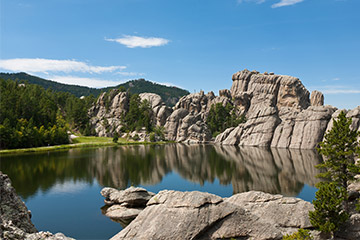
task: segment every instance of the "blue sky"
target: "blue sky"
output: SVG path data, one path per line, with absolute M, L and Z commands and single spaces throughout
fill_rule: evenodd
M 325 93 L 325 103 L 341 108 L 353 108 L 360 104 L 360 0 L 146 0 L 35 0 L 31 1 L 19 0 L 0 0 L 0 72 L 15 72 L 24 71 L 34 75 L 62 82 L 95 87 L 102 87 L 119 84 L 130 79 L 144 78 L 153 81 L 182 87 L 192 92 L 201 90 L 218 92 L 219 89 L 230 88 L 232 83 L 231 77 L 233 73 L 245 69 L 271 72 L 298 77 L 310 91 L 317 89 Z

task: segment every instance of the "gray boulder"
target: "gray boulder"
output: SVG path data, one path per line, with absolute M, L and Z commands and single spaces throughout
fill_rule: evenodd
M 155 195 L 154 193 L 149 192 L 143 188 L 137 187 L 130 187 L 124 190 L 119 190 L 112 188 L 103 188 L 101 191 L 101 195 L 106 198 L 105 199 L 104 201 L 106 205 L 119 204 L 123 204 L 123 206 L 136 207 L 140 207 L 145 206 L 148 201 L 151 197 Z

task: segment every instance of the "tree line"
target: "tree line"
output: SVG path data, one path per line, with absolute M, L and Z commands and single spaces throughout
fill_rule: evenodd
M 53 145 L 64 144 L 69 142 L 67 131 L 71 128 L 83 133 L 87 131 L 90 133 L 89 124 L 88 109 L 94 101 L 94 97 L 90 96 L 80 99 L 69 93 L 61 92 L 56 92 L 50 89 L 45 89 L 37 85 L 19 83 L 18 81 L 4 80 L 0 79 L 0 149 L 35 147 Z

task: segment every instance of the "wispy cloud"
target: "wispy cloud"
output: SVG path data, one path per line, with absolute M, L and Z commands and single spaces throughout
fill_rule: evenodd
M 276 3 L 271 5 L 272 8 L 276 8 L 281 7 L 293 5 L 305 1 L 303 0 L 280 0 L 280 2 Z M 240 4 L 246 2 L 252 2 L 257 4 L 261 4 L 267 1 L 268 0 L 237 0 L 237 3 Z
M 249 2 L 253 2 L 259 4 L 263 3 L 267 0 L 237 0 L 238 3 Z
M 150 37 L 143 37 L 135 36 L 125 35 L 121 38 L 111 39 L 105 38 L 106 41 L 116 42 L 120 44 L 124 45 L 129 48 L 137 48 L 135 47 L 147 48 L 161 46 L 168 44 L 170 40 L 162 38 Z
M 77 85 L 91 87 L 96 88 L 100 88 L 112 86 L 115 86 L 124 82 L 123 80 L 117 81 L 106 80 L 94 78 L 90 78 L 73 76 L 55 76 L 57 75 L 48 77 L 48 79 L 61 83 L 66 84 Z
M 73 60 L 56 60 L 52 59 L 32 58 L 17 58 L 13 59 L 0 60 L 0 68 L 6 70 L 17 72 L 18 71 L 22 71 L 27 72 L 34 73 L 63 72 L 67 72 L 65 73 L 74 72 L 93 73 L 97 73 L 112 72 L 118 70 L 122 70 L 126 68 L 126 66 L 92 66 L 84 62 Z
M 324 86 L 320 88 L 316 88 L 320 91 L 325 94 L 360 94 L 360 89 L 358 89 L 351 87 L 343 85 L 330 85 L 328 86 Z
M 293 5 L 304 1 L 305 0 L 281 0 L 280 2 L 272 5 L 271 7 L 274 8 L 282 7 L 287 6 Z

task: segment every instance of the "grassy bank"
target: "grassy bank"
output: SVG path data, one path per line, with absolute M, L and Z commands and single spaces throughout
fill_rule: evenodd
M 45 152 L 50 151 L 60 150 L 76 148 L 80 148 L 101 147 L 108 146 L 129 145 L 133 145 L 156 144 L 163 144 L 166 142 L 142 142 L 128 141 L 127 139 L 119 138 L 118 143 L 114 143 L 110 137 L 104 137 L 82 136 L 72 139 L 73 143 L 69 144 L 50 146 L 32 148 L 12 149 L 0 150 L 0 155 L 19 153 Z

